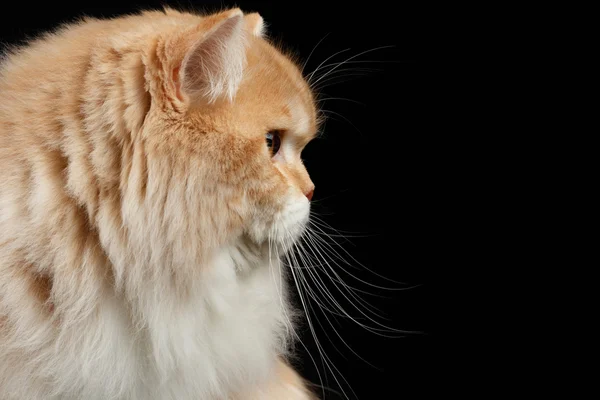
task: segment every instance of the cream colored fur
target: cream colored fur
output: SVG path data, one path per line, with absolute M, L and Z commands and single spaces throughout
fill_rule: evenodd
M 263 18 L 234 9 L 203 17 L 169 10 L 107 20 L 87 20 L 66 27 L 9 54 L 0 67 L 0 400 L 107 399 L 153 400 L 244 399 L 304 400 L 311 397 L 300 377 L 284 362 L 295 312 L 288 305 L 282 269 L 277 255 L 304 230 L 311 205 L 305 196 L 314 188 L 300 158 L 300 152 L 315 133 L 317 124 L 313 96 L 296 66 L 263 38 Z M 283 132 L 281 150 L 274 158 L 265 144 L 265 133 L 275 129 Z

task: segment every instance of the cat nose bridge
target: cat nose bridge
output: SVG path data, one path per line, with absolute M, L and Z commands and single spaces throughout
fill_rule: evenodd
M 303 165 L 294 165 L 287 169 L 288 173 L 288 178 L 291 184 L 297 188 L 302 193 L 307 197 L 309 201 L 312 199 L 314 192 L 315 186 L 310 177 L 307 171 Z
M 289 184 L 294 187 L 307 197 L 309 201 L 312 199 L 315 190 L 315 186 L 310 177 L 305 167 L 301 164 L 285 164 L 280 167 Z

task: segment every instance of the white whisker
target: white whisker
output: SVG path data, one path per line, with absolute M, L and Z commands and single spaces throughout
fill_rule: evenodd
M 381 336 L 390 337 L 396 337 L 394 336 L 390 336 L 379 333 L 381 331 L 404 333 L 406 332 L 389 327 L 373 319 L 366 314 L 362 309 L 357 306 L 338 288 L 339 291 L 349 303 L 351 305 L 362 315 L 370 321 L 375 324 L 382 328 L 371 327 L 360 322 L 355 318 L 351 316 L 340 306 L 339 307 L 340 311 L 343 313 L 354 322 L 365 329 Z M 329 266 L 331 271 L 337 278 L 341 280 L 341 278 L 329 264 L 326 260 L 324 260 Z M 320 257 L 324 257 L 322 253 Z M 318 253 L 319 251 L 317 248 L 316 250 Z M 336 302 L 336 304 L 340 304 Z
M 321 387 L 325 388 L 322 377 L 316 362 L 308 348 L 304 343 L 300 337 L 300 336 L 296 331 L 287 314 L 284 310 L 285 316 L 292 331 L 293 337 L 296 338 L 306 351 L 314 365 L 320 382 L 321 383 Z M 269 252 L 271 248 L 273 229 L 273 227 L 269 236 Z M 277 254 L 277 260 L 281 260 L 277 245 L 273 245 L 274 248 Z M 280 283 L 280 287 L 283 287 L 283 280 L 282 271 L 279 271 Z M 283 297 L 280 297 L 280 300 L 283 301 Z M 271 257 L 271 252 L 268 256 Z
M 347 400 L 349 399 L 348 395 L 347 395 L 333 370 L 334 369 L 339 373 L 341 378 L 350 386 L 346 380 L 337 368 L 331 361 L 327 355 L 319 342 L 310 317 L 308 313 L 306 315 L 309 327 L 315 341 L 315 343 L 320 354 L 330 372 L 331 372 L 334 379 L 342 391 Z M 295 270 L 291 268 L 293 278 L 297 286 L 300 299 L 305 311 L 308 311 L 307 309 L 307 304 L 302 293 L 301 286 L 299 283 Z
M 404 284 L 401 282 L 395 281 L 379 274 L 373 271 L 361 263 L 357 260 L 345 249 L 332 239 L 345 254 L 353 260 L 356 264 L 375 275 L 385 280 L 395 283 L 400 284 Z M 321 239 L 321 242 L 327 245 L 331 250 L 335 252 L 335 253 L 341 261 L 350 266 L 353 266 L 340 256 L 330 244 Z M 386 288 L 379 286 L 375 285 L 375 287 L 386 290 L 406 290 L 406 288 Z M 323 234 L 328 235 L 324 231 L 317 227 Z M 366 283 L 369 285 L 373 286 L 373 284 Z
M 315 81 L 311 83 L 311 87 L 315 85 L 321 80 L 339 67 L 360 56 L 371 52 L 387 48 L 395 47 L 393 46 L 381 46 L 376 48 L 364 51 L 355 55 L 350 57 L 344 61 L 337 63 L 337 65 L 333 67 L 325 74 L 320 77 Z
M 330 110 L 326 110 L 322 109 L 321 112 L 326 113 L 332 114 L 338 116 L 350 124 L 360 135 L 364 135 L 358 128 L 358 127 L 347 118 L 340 114 L 336 112 Z
M 349 48 L 342 50 L 335 53 L 327 58 L 317 66 L 317 68 L 307 76 L 306 80 L 310 83 L 312 78 L 316 72 L 318 72 L 324 63 L 325 63 L 337 55 L 345 52 L 350 50 L 350 48 Z M 312 88 L 312 83 L 311 86 Z
M 327 38 L 330 33 L 327 33 L 323 38 L 319 40 L 319 41 L 313 48 L 305 61 L 302 66 L 301 71 L 303 73 L 305 68 L 314 52 L 321 43 Z
M 357 104 L 363 105 L 364 106 L 365 104 L 354 100 L 345 98 L 337 97 L 326 97 L 328 98 L 323 98 L 318 100 L 317 102 L 321 102 L 331 100 L 338 100 L 351 102 Z

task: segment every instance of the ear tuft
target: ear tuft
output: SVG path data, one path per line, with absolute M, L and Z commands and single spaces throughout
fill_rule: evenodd
M 247 29 L 256 37 L 261 37 L 264 35 L 265 27 L 264 21 L 260 14 L 256 13 L 250 13 L 245 16 L 245 21 Z
M 246 43 L 243 26 L 243 13 L 238 9 L 233 9 L 209 18 L 207 23 L 210 27 L 191 48 L 186 55 L 181 65 L 181 85 L 182 91 L 193 99 L 201 98 L 211 103 L 222 97 L 233 100 L 242 79 L 245 62 L 245 49 Z

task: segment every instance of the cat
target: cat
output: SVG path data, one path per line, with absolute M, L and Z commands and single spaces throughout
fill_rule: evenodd
M 301 151 L 318 131 L 319 116 L 313 94 L 294 59 L 268 41 L 261 16 L 234 8 L 202 16 L 168 8 L 109 19 L 87 19 L 67 25 L 9 53 L 0 65 L 0 399 L 172 400 L 304 400 L 316 398 L 307 384 L 289 363 L 288 353 L 294 324 L 299 315 L 288 302 L 285 272 L 278 258 L 301 235 L 308 221 L 314 186 L 301 160 Z

